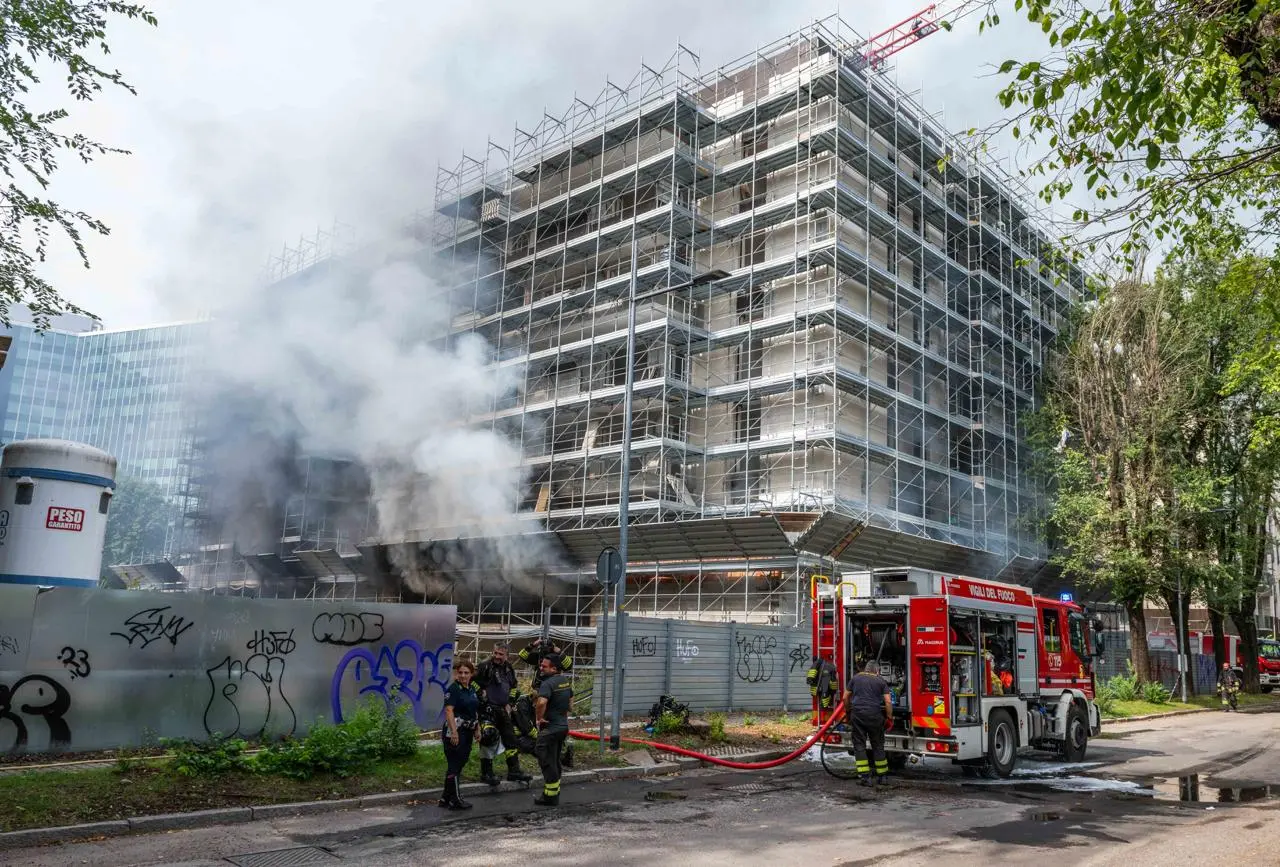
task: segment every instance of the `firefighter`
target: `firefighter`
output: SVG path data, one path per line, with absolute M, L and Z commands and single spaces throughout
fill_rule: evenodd
M 837 669 L 829 660 L 821 659 L 815 656 L 812 661 L 811 666 L 806 673 L 806 682 L 809 687 L 810 693 L 817 701 L 821 712 L 832 708 L 836 694 L 839 689 L 839 681 Z
M 543 791 L 533 802 L 540 806 L 557 806 L 559 801 L 561 772 L 561 752 L 569 733 L 568 716 L 573 696 L 572 679 L 560 670 L 558 655 L 546 655 L 540 660 L 539 669 L 542 676 L 538 690 L 535 708 L 538 733 L 535 751 L 544 780 Z
M 516 673 L 508 658 L 509 650 L 506 644 L 497 644 L 491 657 L 480 665 L 475 675 L 483 704 L 481 717 L 496 730 L 506 755 L 507 781 L 528 784 L 533 778 L 520 769 L 518 739 L 512 721 L 514 695 L 517 687 Z M 481 781 L 491 786 L 497 786 L 500 782 L 494 771 L 494 759 L 497 745 L 489 733 L 481 742 Z
M 461 798 L 459 783 L 462 770 L 470 756 L 474 732 L 478 724 L 480 700 L 477 688 L 473 681 L 475 669 L 473 664 L 466 660 L 455 660 L 453 666 L 454 679 L 446 689 L 444 703 L 445 725 L 440 732 L 447 763 L 447 770 L 443 795 L 437 805 L 453 810 L 471 809 L 472 805 Z
M 533 690 L 536 694 L 544 677 L 540 664 L 541 659 L 548 657 L 554 657 L 557 663 L 557 670 L 566 674 L 572 670 L 573 662 L 571 655 L 565 653 L 561 647 L 555 645 L 549 641 L 538 638 L 518 653 L 517 657 L 521 662 L 533 666 L 535 671 L 532 683 Z
M 1241 687 L 1240 678 L 1228 662 L 1224 662 L 1217 682 L 1217 686 L 1224 712 L 1237 711 L 1237 697 Z
M 567 675 L 572 670 L 573 664 L 572 656 L 560 647 L 547 640 L 538 638 L 518 653 L 517 658 L 522 662 L 533 666 L 535 670 L 531 686 L 536 700 L 543 676 L 540 663 L 543 658 L 552 658 L 556 663 L 557 670 Z M 569 768 L 573 767 L 573 746 L 570 742 L 565 748 L 561 761 L 564 767 Z
M 849 679 L 844 696 L 847 712 L 847 718 L 852 737 L 859 783 L 864 786 L 874 785 L 866 742 L 871 742 L 871 758 L 874 762 L 874 784 L 885 785 L 888 765 L 885 749 L 885 731 L 892 726 L 893 717 L 891 693 L 887 682 L 878 674 L 879 664 L 873 659 L 866 662 L 863 669 Z

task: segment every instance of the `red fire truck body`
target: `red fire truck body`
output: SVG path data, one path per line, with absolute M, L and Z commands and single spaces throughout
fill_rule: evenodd
M 1100 732 L 1100 714 L 1093 701 L 1093 629 L 1078 605 L 1034 596 L 1026 587 L 901 567 L 847 575 L 838 583 L 813 583 L 814 656 L 834 665 L 841 686 L 870 659 L 891 687 L 895 714 L 885 741 L 891 764 L 901 764 L 912 753 L 951 758 L 963 765 L 1004 777 L 1013 772 L 1019 748 L 1051 749 L 1073 763 L 1084 759 L 1089 737 Z M 815 699 L 815 718 L 830 712 Z

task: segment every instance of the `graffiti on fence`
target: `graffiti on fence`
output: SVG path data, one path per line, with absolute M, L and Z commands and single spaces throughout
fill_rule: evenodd
M 680 638 L 676 638 L 674 642 L 674 652 L 676 657 L 680 660 L 682 664 L 687 664 L 693 661 L 699 654 L 699 646 L 690 639 Z
M 71 729 L 64 718 L 71 707 L 71 697 L 66 688 L 51 678 L 43 675 L 28 675 L 19 679 L 10 686 L 0 682 L 0 752 L 13 752 L 28 746 L 37 720 L 42 721 L 48 736 L 47 741 L 36 741 L 32 746 L 37 748 L 46 747 L 53 750 L 65 749 L 71 742 Z
M 633 638 L 631 652 L 632 657 L 641 658 L 655 657 L 657 654 L 657 640 L 656 636 L 638 636 Z
M 124 621 L 123 627 L 127 632 L 112 632 L 111 635 L 124 638 L 131 648 L 137 640 L 141 650 L 159 640 L 168 640 L 171 646 L 176 647 L 180 637 L 194 627 L 194 623 L 176 615 L 164 613 L 170 611 L 169 606 L 141 610 Z
M 770 635 L 759 635 L 752 637 L 739 634 L 736 638 L 737 652 L 735 672 L 739 680 L 749 683 L 761 683 L 770 681 L 774 673 L 774 657 L 773 652 L 777 644 L 777 639 Z
M 802 671 L 807 671 L 807 665 L 811 659 L 811 652 L 809 644 L 801 644 L 792 648 L 789 653 L 790 665 L 789 673 L 794 673 L 798 668 Z
M 78 650 L 70 646 L 64 646 L 59 653 L 59 660 L 69 673 L 72 680 L 82 677 L 88 677 L 91 672 L 91 665 L 87 651 L 83 649 Z
M 371 695 L 380 697 L 390 711 L 402 702 L 407 702 L 418 725 L 425 727 L 438 724 L 443 717 L 443 696 L 451 676 L 454 645 L 451 641 L 441 644 L 433 651 L 425 650 L 416 640 L 405 639 L 393 646 L 383 645 L 376 651 L 363 647 L 354 648 L 346 653 L 335 669 L 330 689 L 332 714 L 335 722 L 342 722 L 354 708 L 344 706 L 344 695 L 348 693 L 347 683 L 355 684 L 355 694 L 361 698 Z

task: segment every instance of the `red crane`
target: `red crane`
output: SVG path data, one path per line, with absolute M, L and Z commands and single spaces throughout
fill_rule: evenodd
M 932 4 L 892 26 L 868 38 L 863 45 L 863 56 L 872 68 L 879 69 L 888 58 L 940 30 L 943 22 L 950 24 L 967 16 L 990 4 L 990 0 L 952 0 Z

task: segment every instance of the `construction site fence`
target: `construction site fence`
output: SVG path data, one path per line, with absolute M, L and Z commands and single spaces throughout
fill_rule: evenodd
M 671 695 L 695 712 L 718 711 L 808 711 L 811 699 L 805 678 L 812 657 L 811 636 L 809 628 L 631 617 L 622 616 L 623 716 L 645 716 L 662 695 Z M 614 644 L 619 619 L 610 617 L 608 648 L 597 647 L 592 688 L 592 715 L 599 713 L 598 698 L 607 718 L 614 704 L 612 679 L 615 662 Z

